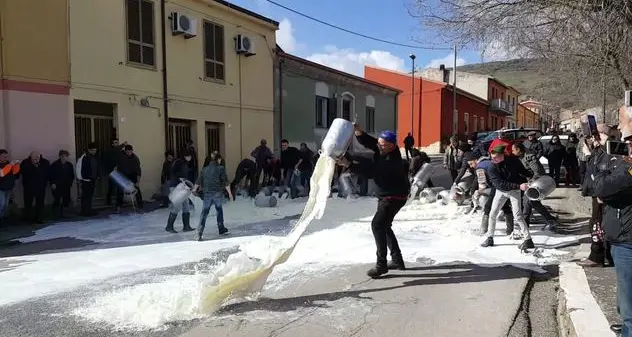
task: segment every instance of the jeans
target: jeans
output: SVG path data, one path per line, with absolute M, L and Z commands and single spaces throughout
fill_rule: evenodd
M 198 227 L 198 234 L 201 235 L 203 234 L 205 228 L 206 220 L 210 211 L 210 207 L 215 206 L 217 223 L 218 228 L 222 228 L 224 225 L 223 209 L 222 205 L 224 197 L 223 192 L 214 192 L 212 193 L 205 193 L 203 199 L 203 208 L 202 212 L 200 216 L 200 221 Z
M 8 207 L 9 203 L 9 191 L 0 190 L 0 219 L 1 219 L 7 216 Z
M 286 170 L 283 182 L 283 186 L 285 187 L 289 187 L 290 189 L 290 196 L 291 198 L 295 198 L 298 196 L 298 192 L 297 185 L 300 181 L 300 174 L 296 174 L 295 170 L 287 169 Z
M 622 328 L 621 337 L 632 337 L 632 244 L 627 244 L 613 243 L 611 250 L 615 265 L 614 266 L 617 278 L 617 301 L 619 313 L 622 321 Z
M 528 227 L 525 222 L 522 212 L 522 204 L 521 191 L 519 190 L 504 191 L 496 190 L 492 203 L 491 210 L 489 216 L 489 229 L 488 227 L 487 237 L 493 237 L 494 235 L 496 224 L 496 219 L 500 210 L 505 204 L 509 200 L 511 204 L 511 207 L 514 218 L 514 224 L 519 226 L 523 233 L 525 240 L 530 239 L 530 233 Z
M 190 211 L 190 203 L 188 198 L 187 200 L 178 205 L 174 205 L 171 201 L 169 204 L 169 209 L 170 213 L 177 214 L 181 211 L 183 212 L 181 213 L 189 213 Z M 171 187 L 170 186 L 169 191 L 171 193 L 175 187 Z
M 371 226 L 377 250 L 377 265 L 380 267 L 386 267 L 387 263 L 387 247 L 390 251 L 393 259 L 401 257 L 401 251 L 394 233 L 392 230 L 392 223 L 394 218 L 399 211 L 405 204 L 407 200 L 383 199 L 379 199 L 378 202 L 377 211 L 372 220 Z

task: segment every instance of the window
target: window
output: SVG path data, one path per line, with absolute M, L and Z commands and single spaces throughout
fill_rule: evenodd
M 328 128 L 332 120 L 329 115 L 329 98 L 320 96 L 316 96 L 315 105 L 315 115 L 316 127 L 323 128 Z
M 374 133 L 375 131 L 375 108 L 373 107 L 366 107 L 366 131 L 369 133 Z
M 346 97 L 342 99 L 342 118 L 347 120 L 350 121 L 351 121 L 351 99 Z
M 131 63 L 153 67 L 155 66 L 155 61 L 154 2 L 146 0 L 126 0 L 127 22 L 127 60 Z
M 458 111 L 455 109 L 453 112 L 453 134 L 457 134 L 458 132 Z
M 208 21 L 204 21 L 204 60 L 205 78 L 217 81 L 225 81 L 225 61 L 224 38 L 224 27 Z
M 464 113 L 464 133 L 467 134 L 469 133 L 469 115 L 468 113 Z
M 478 130 L 478 119 L 476 115 L 475 114 L 472 118 L 472 132 L 477 132 Z
M 484 117 L 480 117 L 480 123 L 479 123 L 480 125 L 479 126 L 480 130 L 485 130 L 485 122 Z

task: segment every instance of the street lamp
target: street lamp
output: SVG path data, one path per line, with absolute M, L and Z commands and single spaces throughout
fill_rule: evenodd
M 415 82 L 415 61 L 416 57 L 414 54 L 410 54 L 409 56 L 412 61 L 412 66 L 411 81 L 412 85 L 411 98 L 411 135 L 415 134 L 414 133 L 414 102 Z

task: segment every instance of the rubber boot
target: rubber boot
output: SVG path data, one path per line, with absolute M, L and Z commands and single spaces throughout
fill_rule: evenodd
M 384 262 L 378 262 L 375 267 L 367 271 L 367 275 L 372 278 L 376 279 L 383 275 L 388 273 L 388 266 L 385 260 Z
M 169 215 L 167 223 L 165 230 L 168 232 L 173 233 L 177 233 L 174 228 L 174 224 L 177 217 L 177 213 L 169 213 Z
M 489 225 L 489 215 L 483 215 L 482 217 L 480 231 L 481 233 L 479 234 L 484 235 L 487 233 Z
M 512 213 L 507 213 L 505 214 L 506 230 L 506 234 L 509 235 L 513 233 L 514 229 L 514 217 Z
M 220 235 L 227 235 L 228 233 L 228 229 L 222 224 L 218 224 L 218 231 Z
M 186 212 L 188 213 L 182 213 L 183 228 L 183 232 L 189 232 L 194 230 L 190 225 L 190 213 Z
M 387 264 L 387 268 L 390 270 L 406 270 L 405 264 L 401 254 L 397 254 L 392 256 L 392 260 Z

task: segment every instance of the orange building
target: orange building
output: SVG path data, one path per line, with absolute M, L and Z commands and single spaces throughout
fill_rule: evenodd
M 453 110 L 453 87 L 446 83 L 425 78 L 415 77 L 414 82 L 415 91 L 412 93 L 412 84 L 413 80 L 409 74 L 365 65 L 365 78 L 372 81 L 396 88 L 402 91 L 398 97 L 397 126 L 397 134 L 401 144 L 408 133 L 412 133 L 415 140 L 415 146 L 429 153 L 437 153 L 441 151 L 441 145 L 446 143 L 451 135 L 456 134 L 463 139 L 474 132 L 488 129 L 487 121 L 489 116 L 489 104 L 483 99 L 457 88 L 456 114 Z

